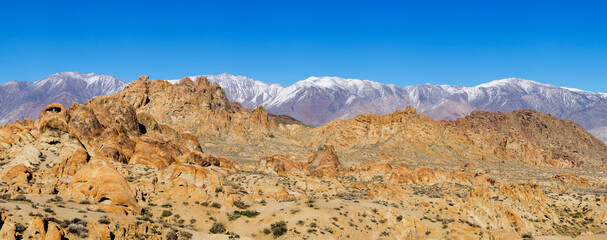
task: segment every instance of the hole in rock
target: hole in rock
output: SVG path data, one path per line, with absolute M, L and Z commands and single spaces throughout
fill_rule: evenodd
M 145 125 L 141 124 L 137 125 L 139 126 L 139 130 L 141 134 L 145 134 L 147 133 L 147 129 L 146 129 Z
M 102 197 L 98 202 L 98 203 L 103 204 L 109 205 L 113 202 L 112 201 L 111 199 L 106 197 Z
M 47 112 L 57 113 L 61 112 L 61 108 L 57 107 L 50 107 L 45 110 Z

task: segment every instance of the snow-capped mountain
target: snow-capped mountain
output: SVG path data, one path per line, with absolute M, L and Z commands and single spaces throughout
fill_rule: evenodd
M 374 81 L 333 77 L 310 77 L 287 87 L 251 79 L 244 76 L 236 76 L 225 73 L 217 75 L 206 75 L 210 81 L 219 83 L 224 89 L 229 99 L 251 109 L 261 104 L 271 113 L 290 116 L 310 125 L 317 126 L 341 118 L 352 118 L 362 113 L 387 114 L 410 105 L 435 120 L 449 120 L 462 117 L 474 110 L 500 111 L 505 112 L 521 109 L 532 109 L 576 122 L 603 141 L 607 141 L 607 94 L 591 92 L 539 83 L 534 81 L 516 78 L 500 79 L 472 87 L 452 85 L 442 85 L 428 84 L 409 86 L 401 86 L 379 83 Z M 17 119 L 36 118 L 44 106 L 54 102 L 62 103 L 67 109 L 73 101 L 81 103 L 94 96 L 114 94 L 122 89 L 128 84 L 118 79 L 107 75 L 67 72 L 54 74 L 36 82 L 24 82 L 12 81 L 0 85 L 0 124 L 9 123 Z M 174 84 L 180 80 L 168 80 Z M 189 77 L 193 79 L 199 76 Z
M 573 120 L 604 141 L 607 141 L 607 94 L 591 92 L 539 83 L 535 81 L 515 78 L 502 79 L 471 87 L 462 86 L 425 84 L 406 87 L 375 82 L 367 80 L 347 79 L 336 77 L 311 77 L 287 87 L 263 82 L 240 76 L 223 74 L 219 75 L 206 75 L 210 81 L 219 83 L 225 90 L 229 99 L 238 102 L 249 109 L 261 104 L 271 113 L 291 116 L 307 124 L 317 126 L 339 118 L 351 118 L 362 113 L 387 114 L 410 105 L 433 119 L 442 120 L 449 120 L 462 117 L 474 110 L 500 111 L 505 112 L 521 109 L 531 109 L 551 114 L 560 118 Z
M 54 74 L 35 82 L 23 81 L 12 81 L 0 84 L 0 124 L 12 123 L 14 120 L 31 119 L 36 119 L 44 107 L 51 103 L 58 102 L 65 106 L 64 107 L 69 108 L 73 102 L 83 103 L 87 100 L 95 96 L 112 94 L 120 91 L 128 84 L 123 81 L 113 76 L 90 73 L 84 74 L 73 72 L 64 72 Z
M 285 88 L 278 84 L 273 84 L 251 79 L 244 76 L 237 76 L 226 73 L 216 75 L 205 75 L 210 82 L 217 82 L 226 91 L 226 95 L 231 99 L 229 100 L 240 103 L 245 107 L 254 109 L 256 107 L 261 104 L 265 106 L 266 102 L 271 100 L 279 94 L 277 92 Z M 198 75 L 196 76 L 189 76 L 190 79 L 194 80 L 202 75 Z M 178 83 L 180 79 L 174 80 L 167 80 L 172 83 Z

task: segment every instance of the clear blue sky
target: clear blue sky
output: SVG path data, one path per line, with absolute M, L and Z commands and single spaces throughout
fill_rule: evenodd
M 443 84 L 474 85 L 498 78 L 519 77 L 557 85 L 607 93 L 607 5 L 599 1 L 319 1 L 84 1 L 33 1 L 3 1 L 0 6 L 0 82 L 12 80 L 38 80 L 52 73 L 65 71 L 92 72 L 114 75 L 124 80 L 136 79 L 140 74 L 147 74 L 154 78 L 179 78 L 185 75 L 231 73 L 286 85 L 311 76 L 335 76 L 365 79 L 401 85 L 423 84 L 429 82 Z

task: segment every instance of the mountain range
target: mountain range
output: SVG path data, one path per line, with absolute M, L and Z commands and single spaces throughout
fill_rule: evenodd
M 310 77 L 287 87 L 255 80 L 241 76 L 236 76 L 225 73 L 218 75 L 206 75 L 210 81 L 219 83 L 224 89 L 228 98 L 248 108 L 254 108 L 260 104 L 270 113 L 290 116 L 312 126 L 318 126 L 336 119 L 350 119 L 362 113 L 384 115 L 409 106 L 415 107 L 418 111 L 435 120 L 452 120 L 463 117 L 475 110 L 484 110 L 494 112 L 509 112 L 521 109 L 530 109 L 550 114 L 560 118 L 576 122 L 603 141 L 607 141 L 607 94 L 584 91 L 577 89 L 555 86 L 518 78 L 500 79 L 472 87 L 449 85 L 424 84 L 404 87 L 390 84 L 384 84 L 368 80 L 350 79 L 335 77 Z M 174 83 L 179 80 L 169 80 Z M 196 79 L 197 75 L 189 78 Z
M 129 84 L 113 76 L 92 73 L 84 74 L 73 72 L 63 72 L 54 74 L 35 82 L 27 81 L 15 81 L 15 80 L 0 84 L 0 125 L 10 123 L 15 120 L 32 119 L 36 119 L 45 106 L 56 102 L 68 107 L 74 102 L 83 103 L 87 100 L 95 96 L 112 94 L 120 91 Z
M 261 105 L 270 113 L 291 116 L 309 125 L 318 126 L 336 119 L 348 119 L 363 113 L 383 115 L 410 106 L 415 107 L 418 111 L 435 120 L 452 120 L 463 117 L 475 110 L 484 110 L 494 112 L 509 112 L 521 109 L 530 109 L 550 114 L 557 117 L 574 121 L 603 141 L 607 141 L 607 94 L 555 86 L 518 78 L 500 79 L 473 87 L 429 84 L 409 86 L 400 86 L 359 79 L 347 79 L 336 77 L 312 77 L 299 81 L 288 87 L 224 73 L 217 75 L 206 75 L 209 81 L 219 83 L 225 91 L 229 99 L 251 109 Z M 87 99 L 99 95 L 107 95 L 120 91 L 127 83 L 109 75 L 91 74 L 84 74 L 70 72 L 54 74 L 37 82 L 22 82 L 12 81 L 0 85 L 0 125 L 14 120 L 26 118 L 35 119 L 43 107 L 52 102 L 58 102 L 70 107 L 72 101 L 82 103 Z M 168 81 L 176 84 L 179 79 Z
M 584 239 L 607 239 L 607 215 L 604 172 L 607 167 L 607 146 L 575 123 L 532 110 L 521 110 L 504 113 L 476 111 L 454 121 L 434 121 L 410 106 L 385 115 L 362 114 L 350 119 L 333 121 L 314 128 L 296 124 L 283 124 L 260 106 L 252 110 L 230 101 L 224 88 L 203 76 L 195 79 L 185 78 L 174 84 L 143 75 L 116 94 L 95 97 L 82 104 L 74 104 L 68 109 L 57 102 L 46 106 L 35 120 L 18 121 L 0 127 L 0 239 L 101 239 L 105 240 L 148 239 L 350 239 L 354 240 L 377 239 L 569 239 L 583 234 Z M 316 89 L 320 85 L 335 90 L 328 81 L 308 82 Z M 356 90 L 354 83 L 348 90 Z

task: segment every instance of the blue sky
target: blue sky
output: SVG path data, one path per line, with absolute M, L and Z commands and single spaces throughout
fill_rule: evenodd
M 229 73 L 248 76 L 259 80 L 287 85 L 310 76 L 335 76 L 364 79 L 401 85 L 423 84 L 428 82 L 440 84 L 475 85 L 491 80 L 509 77 L 520 77 L 556 85 L 580 88 L 586 90 L 607 92 L 607 5 L 597 1 L 317 1 L 63 1 L 3 1 L 0 6 L 0 82 L 12 80 L 38 80 L 53 73 L 65 71 L 92 72 L 114 75 L 124 80 L 132 80 L 143 74 L 162 79 L 178 78 L 188 75 Z

